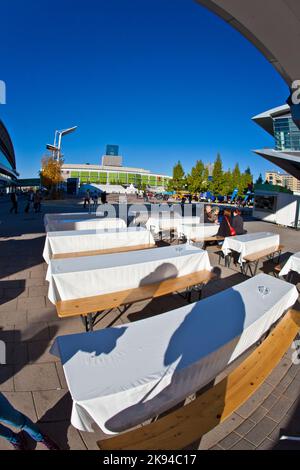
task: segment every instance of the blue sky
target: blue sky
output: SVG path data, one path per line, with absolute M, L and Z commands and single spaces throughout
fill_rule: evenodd
M 251 117 L 267 109 L 283 104 L 288 96 L 288 88 L 276 71 L 254 47 L 236 31 L 216 16 L 191 0 L 86 0 L 1 0 L 0 59 L 0 79 L 7 83 L 7 104 L 0 107 L 0 117 L 6 124 L 14 141 L 18 167 L 22 177 L 37 176 L 46 143 L 53 143 L 54 130 L 79 125 L 77 132 L 65 138 L 62 149 L 67 163 L 99 163 L 106 144 L 119 144 L 126 165 L 142 167 L 170 175 L 174 164 L 179 158 L 187 172 L 198 158 L 210 162 L 220 151 L 226 168 L 231 167 L 238 161 L 243 170 L 249 164 L 255 176 L 273 166 L 251 152 L 252 149 L 273 146 L 273 139 L 251 121 Z

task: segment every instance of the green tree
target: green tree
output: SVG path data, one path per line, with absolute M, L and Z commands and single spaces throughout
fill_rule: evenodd
M 225 182 L 223 168 L 222 160 L 220 154 L 218 153 L 214 166 L 213 172 L 212 175 L 212 181 L 210 185 L 210 188 L 214 194 L 216 196 L 222 193 L 224 189 L 224 184 Z
M 209 175 L 208 170 L 204 165 L 201 159 L 196 162 L 196 165 L 192 168 L 191 172 L 187 177 L 187 181 L 188 189 L 191 193 L 196 194 L 197 194 L 203 191 L 206 191 L 208 187 L 208 179 Z
M 256 184 L 260 185 L 263 184 L 263 180 L 261 172 L 259 176 L 260 177 L 256 180 Z
M 173 178 L 169 181 L 168 188 L 169 190 L 180 191 L 184 189 L 186 183 L 184 170 L 180 161 L 178 161 L 178 162 L 173 168 Z

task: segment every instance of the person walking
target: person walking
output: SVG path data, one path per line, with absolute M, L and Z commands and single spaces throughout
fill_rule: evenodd
M 87 190 L 85 194 L 84 204 L 84 208 L 85 210 L 87 203 L 89 208 L 90 204 L 90 190 Z
M 93 203 L 94 208 L 93 206 L 93 208 L 95 212 L 97 211 L 98 203 L 98 194 L 99 193 L 95 192 L 92 197 Z
M 16 215 L 18 212 L 18 197 L 16 192 L 14 191 L 12 191 L 10 195 L 10 199 L 11 199 L 12 206 L 10 210 L 10 214 L 11 213 L 14 211 Z
M 0 422 L 6 424 L 15 428 L 19 431 L 23 431 L 31 438 L 35 441 L 42 444 L 49 450 L 60 450 L 56 443 L 52 441 L 49 437 L 40 431 L 37 425 L 32 422 L 29 418 L 14 408 L 2 393 L 0 393 Z M 13 446 L 15 450 L 26 450 L 26 443 L 22 433 L 17 433 L 0 423 L 0 436 L 5 439 Z
M 25 208 L 25 213 L 28 213 L 29 212 L 31 207 L 33 207 L 34 201 L 34 195 L 32 191 L 29 191 L 27 199 L 27 204 Z
M 38 191 L 36 191 L 35 195 L 34 193 L 34 198 L 33 202 L 35 213 L 37 213 L 41 212 L 41 199 L 40 192 Z

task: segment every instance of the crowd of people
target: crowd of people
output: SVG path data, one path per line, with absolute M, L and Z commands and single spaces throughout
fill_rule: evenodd
M 99 199 L 98 192 L 92 192 L 89 190 L 87 190 L 84 197 L 84 210 L 86 207 L 90 208 L 92 207 L 96 212 L 99 203 Z M 102 204 L 107 204 L 107 194 L 105 191 L 101 193 L 100 198 Z
M 41 211 L 41 204 L 42 198 L 41 194 L 39 190 L 35 191 L 36 192 L 30 191 L 28 192 L 26 198 L 27 202 L 24 211 L 26 213 L 32 211 L 36 213 L 40 213 Z M 17 214 L 19 210 L 19 196 L 17 192 L 13 190 L 10 194 L 11 206 L 10 211 L 8 212 Z
M 244 222 L 242 217 L 241 212 L 237 207 L 232 210 L 226 208 L 221 212 L 218 206 L 205 205 L 205 209 L 204 218 L 204 223 L 211 223 L 220 224 L 219 229 L 217 235 L 223 237 L 228 237 L 232 236 L 241 235 L 247 233 L 244 227 Z

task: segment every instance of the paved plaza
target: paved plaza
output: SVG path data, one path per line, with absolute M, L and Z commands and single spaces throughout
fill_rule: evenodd
M 7 365 L 0 365 L 0 390 L 17 408 L 39 424 L 41 428 L 57 441 L 61 448 L 75 450 L 97 450 L 96 440 L 103 435 L 98 430 L 94 433 L 79 432 L 70 424 L 71 401 L 60 360 L 49 353 L 49 349 L 58 335 L 83 332 L 83 325 L 79 318 L 60 320 L 57 316 L 55 307 L 48 301 L 45 277 L 47 266 L 43 261 L 42 254 L 45 238 L 43 223 L 43 214 L 25 213 L 22 207 L 18 215 L 9 214 L 9 203 L 0 200 L 0 339 L 7 344 Z M 192 449 L 234 449 L 238 450 L 259 449 L 300 449 L 300 444 L 278 440 L 282 433 L 300 435 L 300 366 L 292 363 L 290 350 L 258 391 L 235 413 L 226 421 L 204 436 L 201 441 L 193 444 Z M 96 328 L 104 328 L 115 319 L 117 324 L 131 322 L 180 307 L 186 302 L 181 296 L 175 295 L 133 305 L 120 319 L 117 309 L 102 319 Z M 249 219 L 245 224 L 248 232 L 269 231 L 280 234 L 285 256 L 300 250 L 300 232 Z M 212 266 L 218 267 L 220 276 L 203 290 L 205 297 L 246 280 L 234 264 L 230 269 L 218 265 L 218 257 L 213 249 L 209 253 Z M 43 212 L 70 212 L 83 210 L 77 201 L 46 202 L 43 206 Z M 266 261 L 260 269 L 272 275 L 273 264 Z M 0 449 L 11 449 L 6 441 L 1 438 Z M 299 289 L 300 285 L 299 279 L 294 279 Z M 31 448 L 35 448 L 36 443 L 30 442 Z

